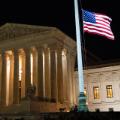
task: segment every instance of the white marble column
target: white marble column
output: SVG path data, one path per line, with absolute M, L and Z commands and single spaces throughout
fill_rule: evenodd
M 13 84 L 13 102 L 14 104 L 18 104 L 19 102 L 19 54 L 17 49 L 15 49 L 13 50 L 14 58 L 14 71 Z
M 68 82 L 67 84 L 68 77 L 68 73 L 67 64 L 67 51 L 68 50 L 64 49 L 62 51 L 62 64 L 63 78 L 63 87 L 64 93 L 63 91 L 64 98 L 64 102 L 67 103 L 68 102 L 67 95 L 67 86 Z
M 9 97 L 9 103 L 8 101 L 9 105 L 12 105 L 13 103 L 13 96 L 15 95 L 13 95 L 15 91 L 14 90 L 14 59 L 13 52 L 14 51 L 10 50 L 11 53 L 9 54 L 10 62 L 10 77 L 9 82 L 7 81 L 9 83 L 8 87 L 9 85 L 9 95 L 8 93 Z
M 33 69 L 32 67 L 33 71 L 33 74 L 32 72 L 33 76 L 33 84 L 36 88 L 35 96 L 38 96 L 38 86 L 39 88 L 38 81 L 38 73 L 37 75 L 38 69 L 37 70 L 38 62 L 38 58 L 36 49 L 34 48 L 32 52 L 33 59 L 34 60 L 30 62 L 33 62 Z
M 43 58 L 44 51 L 43 53 L 43 48 L 36 47 L 37 51 L 37 69 L 38 73 L 37 71 L 38 81 L 37 80 L 38 84 L 38 90 L 37 88 L 38 92 L 38 96 L 41 98 L 45 97 L 45 86 L 44 73 L 44 67 L 43 69 L 44 65 Z
M 68 87 L 68 96 L 69 96 L 68 100 L 71 106 L 72 104 L 73 106 L 73 86 L 72 82 L 73 78 L 72 75 L 73 77 L 72 69 L 73 65 L 72 67 L 72 62 L 71 58 L 72 58 L 70 54 L 70 50 L 67 55 L 67 63 L 68 75 L 68 79 L 69 81 L 67 85 Z
M 51 87 L 50 74 L 50 53 L 49 48 L 44 48 L 45 53 L 44 51 L 45 55 L 44 53 L 45 58 L 44 56 L 45 60 L 44 58 L 45 62 L 45 68 L 44 66 L 45 72 L 45 97 L 49 99 L 51 99 Z
M 31 66 L 30 57 L 30 48 L 24 48 L 25 56 L 25 97 L 27 94 L 27 90 L 31 85 L 31 73 L 30 64 Z
M 63 88 L 64 90 L 63 85 L 63 77 L 62 64 L 62 49 L 58 49 L 57 52 L 57 76 L 58 90 L 58 102 L 63 103 L 64 101 L 64 95 L 63 97 L 64 92 L 63 94 L 64 91 Z
M 6 54 L 4 50 L 1 51 L 2 63 L 2 70 L 1 83 L 2 90 L 1 91 L 1 105 L 4 106 L 6 105 Z
M 51 61 L 51 99 L 54 101 L 58 102 L 58 86 L 57 83 L 58 85 L 57 80 L 57 57 L 56 50 L 52 48 L 50 49 Z

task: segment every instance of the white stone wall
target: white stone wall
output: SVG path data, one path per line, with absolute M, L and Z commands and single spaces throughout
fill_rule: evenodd
M 99 109 L 101 111 L 109 111 L 109 108 L 113 108 L 114 111 L 120 111 L 120 65 L 116 65 L 118 66 L 112 66 L 99 68 L 91 69 L 84 70 L 84 80 L 85 84 L 84 85 L 87 89 L 87 102 L 89 110 L 90 111 L 96 111 L 94 110 Z M 99 86 L 100 94 L 100 99 L 94 99 L 93 88 L 95 86 Z M 107 98 L 106 84 L 107 85 L 112 85 L 113 95 L 113 97 L 111 98 Z M 77 85 L 80 85 L 77 83 L 79 83 L 78 78 L 78 74 L 76 70 L 75 75 L 75 77 Z M 79 94 L 79 90 L 78 88 L 79 86 L 76 88 L 78 91 L 77 94 Z

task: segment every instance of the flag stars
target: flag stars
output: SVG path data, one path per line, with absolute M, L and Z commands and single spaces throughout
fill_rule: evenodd
M 83 19 L 83 20 L 88 22 L 95 23 L 96 23 L 95 14 L 94 13 L 83 10 L 83 16 L 84 14 Z

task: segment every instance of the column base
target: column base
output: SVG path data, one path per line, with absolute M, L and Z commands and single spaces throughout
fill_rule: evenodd
M 83 92 L 80 92 L 79 98 L 78 111 L 79 112 L 87 112 L 88 110 L 88 108 L 86 104 L 86 97 Z

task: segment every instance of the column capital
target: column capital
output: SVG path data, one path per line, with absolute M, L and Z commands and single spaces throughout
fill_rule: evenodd
M 25 48 L 23 48 L 23 50 L 26 54 L 27 51 L 28 54 L 31 50 L 30 46 L 29 48 L 27 47 Z
M 45 49 L 43 47 L 35 46 L 36 50 L 39 51 L 43 51 Z
M 47 47 L 51 50 L 49 51 L 56 51 L 58 49 L 56 45 L 56 44 L 52 45 L 50 45 Z
M 25 54 L 25 58 L 27 59 L 27 62 L 29 60 L 29 62 L 30 62 L 30 53 L 31 53 L 31 48 L 23 48 L 23 50 Z M 29 63 L 30 64 L 30 63 Z
M 6 50 L 5 49 L 1 49 L 0 52 L 0 54 L 2 54 L 6 52 Z
M 14 54 L 18 54 L 19 52 L 20 51 L 16 48 L 12 48 L 11 50 Z

